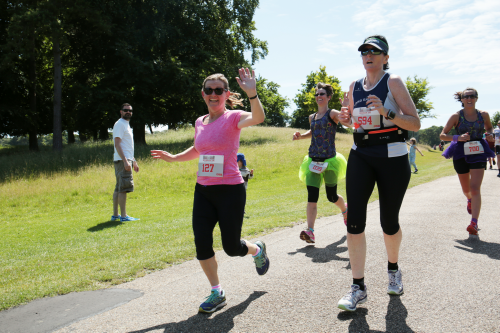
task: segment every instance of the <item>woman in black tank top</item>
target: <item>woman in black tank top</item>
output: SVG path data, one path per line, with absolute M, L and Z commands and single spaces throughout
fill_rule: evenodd
M 366 243 L 365 232 L 367 204 L 376 183 L 379 191 L 380 217 L 388 258 L 389 294 L 399 295 L 403 293 L 401 271 L 398 266 L 399 247 L 403 236 L 399 225 L 399 212 L 411 175 L 404 136 L 407 130 L 418 131 L 421 126 L 417 111 L 405 85 L 400 77 L 387 73 L 389 56 L 389 47 L 385 37 L 377 35 L 368 37 L 358 49 L 361 53 L 366 74 L 365 78 L 352 83 L 342 102 L 342 109 L 339 119 L 343 126 L 355 127 L 355 143 L 350 153 L 347 167 L 346 184 L 347 200 L 349 204 L 349 214 L 347 218 L 347 241 L 353 277 L 352 289 L 337 303 L 340 310 L 355 311 L 357 305 L 367 301 L 367 291 L 364 282 L 364 270 L 366 255 Z

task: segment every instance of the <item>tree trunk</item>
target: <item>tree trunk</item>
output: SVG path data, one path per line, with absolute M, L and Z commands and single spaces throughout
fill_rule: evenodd
M 98 141 L 98 131 L 96 130 L 92 130 L 93 140 L 94 142 Z
M 85 134 L 81 131 L 77 132 L 79 133 L 79 141 L 82 143 L 86 142 L 87 140 L 88 142 L 88 138 L 86 134 Z
M 74 144 L 75 142 L 75 137 L 73 129 L 68 129 L 68 144 Z
M 144 145 L 146 144 L 145 135 L 145 125 L 144 123 L 138 124 L 139 123 L 134 123 L 133 130 L 134 140 L 134 144 L 139 145 Z
M 148 124 L 149 129 L 151 134 L 154 134 L 152 128 L 151 124 Z
M 56 32 L 53 37 L 53 45 L 54 67 L 54 99 L 53 97 L 54 105 L 53 130 L 53 151 L 62 151 L 62 120 L 61 109 L 62 87 L 62 78 L 61 61 L 61 57 L 59 43 L 59 38 Z
M 39 151 L 37 136 L 37 114 L 36 91 L 36 83 L 37 79 L 36 70 L 36 58 L 35 39 L 35 35 L 34 26 L 32 23 L 31 30 L 31 39 L 30 43 L 31 51 L 29 62 L 29 77 L 30 81 L 29 86 L 30 112 L 30 122 L 28 125 L 29 147 L 30 151 Z
M 99 140 L 104 141 L 109 139 L 109 133 L 107 128 L 103 127 L 104 128 L 100 128 L 99 133 Z

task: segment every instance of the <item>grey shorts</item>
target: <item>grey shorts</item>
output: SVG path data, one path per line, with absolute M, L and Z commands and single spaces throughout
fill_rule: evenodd
M 116 181 L 115 192 L 133 192 L 134 190 L 133 173 L 132 175 L 133 166 L 130 171 L 125 171 L 123 160 L 115 161 L 114 162 Z M 132 167 L 132 160 L 128 160 L 131 165 Z

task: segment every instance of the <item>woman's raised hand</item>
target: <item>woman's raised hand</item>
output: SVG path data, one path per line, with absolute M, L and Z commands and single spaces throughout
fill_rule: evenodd
M 235 77 L 241 89 L 250 97 L 257 95 L 256 86 L 256 82 L 255 73 L 252 69 L 251 73 L 248 68 L 240 68 L 239 71 L 239 77 Z
M 342 123 L 350 123 L 351 119 L 351 114 L 349 110 L 349 102 L 348 92 L 344 92 L 344 94 L 343 98 L 339 98 L 342 107 L 339 116 L 339 121 Z
M 297 140 L 301 139 L 301 133 L 297 131 L 297 133 L 296 131 L 293 135 L 293 139 L 291 140 L 295 141 L 293 140 Z

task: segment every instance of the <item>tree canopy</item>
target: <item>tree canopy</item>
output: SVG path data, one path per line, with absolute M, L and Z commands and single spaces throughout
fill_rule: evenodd
M 205 111 L 200 95 L 202 79 L 213 73 L 237 74 L 237 68 L 249 66 L 267 55 L 267 43 L 256 38 L 253 34 L 256 29 L 253 16 L 259 0 L 157 0 L 145 1 L 131 0 L 99 1 L 95 0 L 53 1 L 32 0 L 27 2 L 11 1 L 2 4 L 0 10 L 0 116 L 3 120 L 0 126 L 0 135 L 24 135 L 35 136 L 32 149 L 36 149 L 36 135 L 54 132 L 54 146 L 62 129 L 72 133 L 77 130 L 82 140 L 88 137 L 106 139 L 110 128 L 118 118 L 120 105 L 125 102 L 132 104 L 135 112 L 130 124 L 134 129 L 134 140 L 138 143 L 145 143 L 144 125 L 168 125 L 170 129 L 192 122 Z
M 291 127 L 306 129 L 310 128 L 308 117 L 311 114 L 317 112 L 317 104 L 314 96 L 316 85 L 320 82 L 331 85 L 333 89 L 333 94 L 328 106 L 333 109 L 340 110 L 341 106 L 339 99 L 343 97 L 343 93 L 341 88 L 339 79 L 334 76 L 330 76 L 326 71 L 326 66 L 320 66 L 318 71 L 310 73 L 306 78 L 306 82 L 302 84 L 302 87 L 294 98 L 294 102 L 298 108 L 293 113 L 291 118 Z M 337 129 L 338 132 L 347 132 L 339 122 Z
M 429 118 L 436 118 L 436 116 L 430 112 L 434 109 L 432 102 L 428 101 L 427 96 L 429 92 L 433 87 L 429 85 L 427 78 L 419 78 L 416 74 L 413 79 L 411 77 L 407 77 L 405 83 L 412 99 L 416 107 L 420 119 Z

